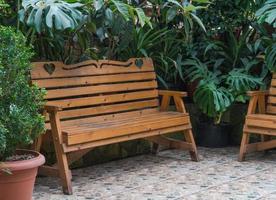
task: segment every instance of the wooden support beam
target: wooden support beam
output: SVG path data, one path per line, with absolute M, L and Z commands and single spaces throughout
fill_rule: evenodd
M 258 151 L 263 151 L 268 149 L 275 148 L 276 146 L 276 140 L 271 140 L 269 141 L 261 142 L 249 144 L 246 145 L 246 152 L 248 153 Z
M 56 177 L 60 177 L 59 174 L 59 170 L 57 165 L 52 166 L 42 165 L 44 166 L 40 166 L 38 170 L 38 174 L 44 176 Z M 72 177 L 71 171 L 70 170 L 69 172 L 70 180 Z
M 149 137 L 145 138 L 145 139 L 158 144 L 160 145 L 167 146 L 170 148 L 174 148 L 179 149 L 193 151 L 193 147 L 191 143 L 186 142 L 177 140 L 170 138 L 162 136 L 151 136 L 153 137 Z

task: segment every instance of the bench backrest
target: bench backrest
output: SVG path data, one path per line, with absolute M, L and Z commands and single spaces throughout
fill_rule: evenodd
M 159 107 L 156 76 L 151 58 L 132 58 L 125 62 L 112 61 L 108 60 L 90 60 L 71 65 L 66 65 L 61 62 L 36 62 L 32 63 L 33 67 L 31 74 L 32 82 L 38 84 L 39 87 L 46 88 L 47 92 L 46 99 L 52 105 L 62 106 L 64 109 L 59 113 L 62 120 L 103 115 L 156 108 Z
M 269 92 L 267 106 L 267 108 L 266 112 L 269 114 L 276 114 L 276 73 L 274 73 L 272 78 L 270 87 Z

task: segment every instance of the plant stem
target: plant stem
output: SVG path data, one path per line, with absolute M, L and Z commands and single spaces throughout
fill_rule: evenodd
M 221 119 L 223 114 L 221 111 L 215 118 L 214 120 L 214 124 L 216 124 L 216 125 L 221 123 Z

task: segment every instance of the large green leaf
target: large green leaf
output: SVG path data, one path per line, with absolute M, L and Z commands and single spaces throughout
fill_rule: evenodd
M 218 87 L 217 85 L 212 82 L 209 83 L 200 85 L 196 90 L 193 97 L 194 101 L 196 104 L 202 111 L 204 113 L 210 117 L 216 118 L 219 115 L 227 110 L 231 105 L 234 101 L 234 98 L 232 94 L 226 89 L 222 87 Z
M 183 65 L 187 67 L 186 71 L 185 71 L 186 76 L 190 81 L 194 81 L 198 79 L 202 80 L 203 79 L 208 79 L 209 76 L 210 78 L 210 73 L 206 64 L 201 62 L 199 59 L 195 58 L 191 59 L 188 59 L 183 62 Z
M 265 62 L 267 66 L 272 72 L 276 72 L 276 45 L 274 42 L 274 44 L 267 48 L 265 54 L 266 52 L 265 58 Z
M 129 10 L 129 6 L 121 1 L 116 0 L 112 0 L 110 1 L 114 4 L 115 8 L 115 12 L 117 10 L 125 19 L 126 20 L 130 20 L 131 18 L 131 16 Z
M 259 9 L 256 13 L 256 15 L 258 18 L 259 22 L 263 23 L 264 22 L 265 22 L 272 25 L 275 29 L 276 27 L 276 1 L 274 0 L 270 0 L 266 1 L 263 7 Z
M 255 89 L 257 86 L 262 85 L 262 80 L 261 78 L 257 78 L 249 74 L 243 69 L 232 69 L 234 70 L 230 71 L 226 77 L 226 84 L 228 84 L 230 89 L 235 93 L 238 94 L 243 94 L 247 91 L 253 89 Z
M 77 3 L 68 3 L 64 1 L 60 0 L 23 0 L 22 4 L 23 8 L 19 12 L 20 20 L 25 23 L 29 26 L 35 28 L 38 33 L 45 31 L 44 28 L 51 30 L 55 29 L 57 30 L 74 29 L 78 26 L 79 22 L 83 20 L 84 16 L 79 9 L 84 5 Z
M 152 29 L 152 25 L 150 21 L 149 17 L 146 16 L 144 12 L 141 8 L 135 8 L 135 10 L 137 14 L 139 20 L 139 24 L 140 23 L 142 27 L 146 24 L 148 24 Z

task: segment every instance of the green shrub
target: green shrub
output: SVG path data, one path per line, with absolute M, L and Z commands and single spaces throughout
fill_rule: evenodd
M 43 100 L 44 92 L 40 90 L 37 86 L 30 85 L 29 73 L 31 68 L 30 61 L 33 54 L 30 47 L 25 46 L 26 41 L 22 33 L 16 31 L 12 28 L 0 26 L 0 161 L 4 161 L 5 158 L 13 154 L 16 148 L 29 144 L 31 144 L 36 137 L 44 131 L 44 117 L 39 112 L 39 111 L 43 105 Z

